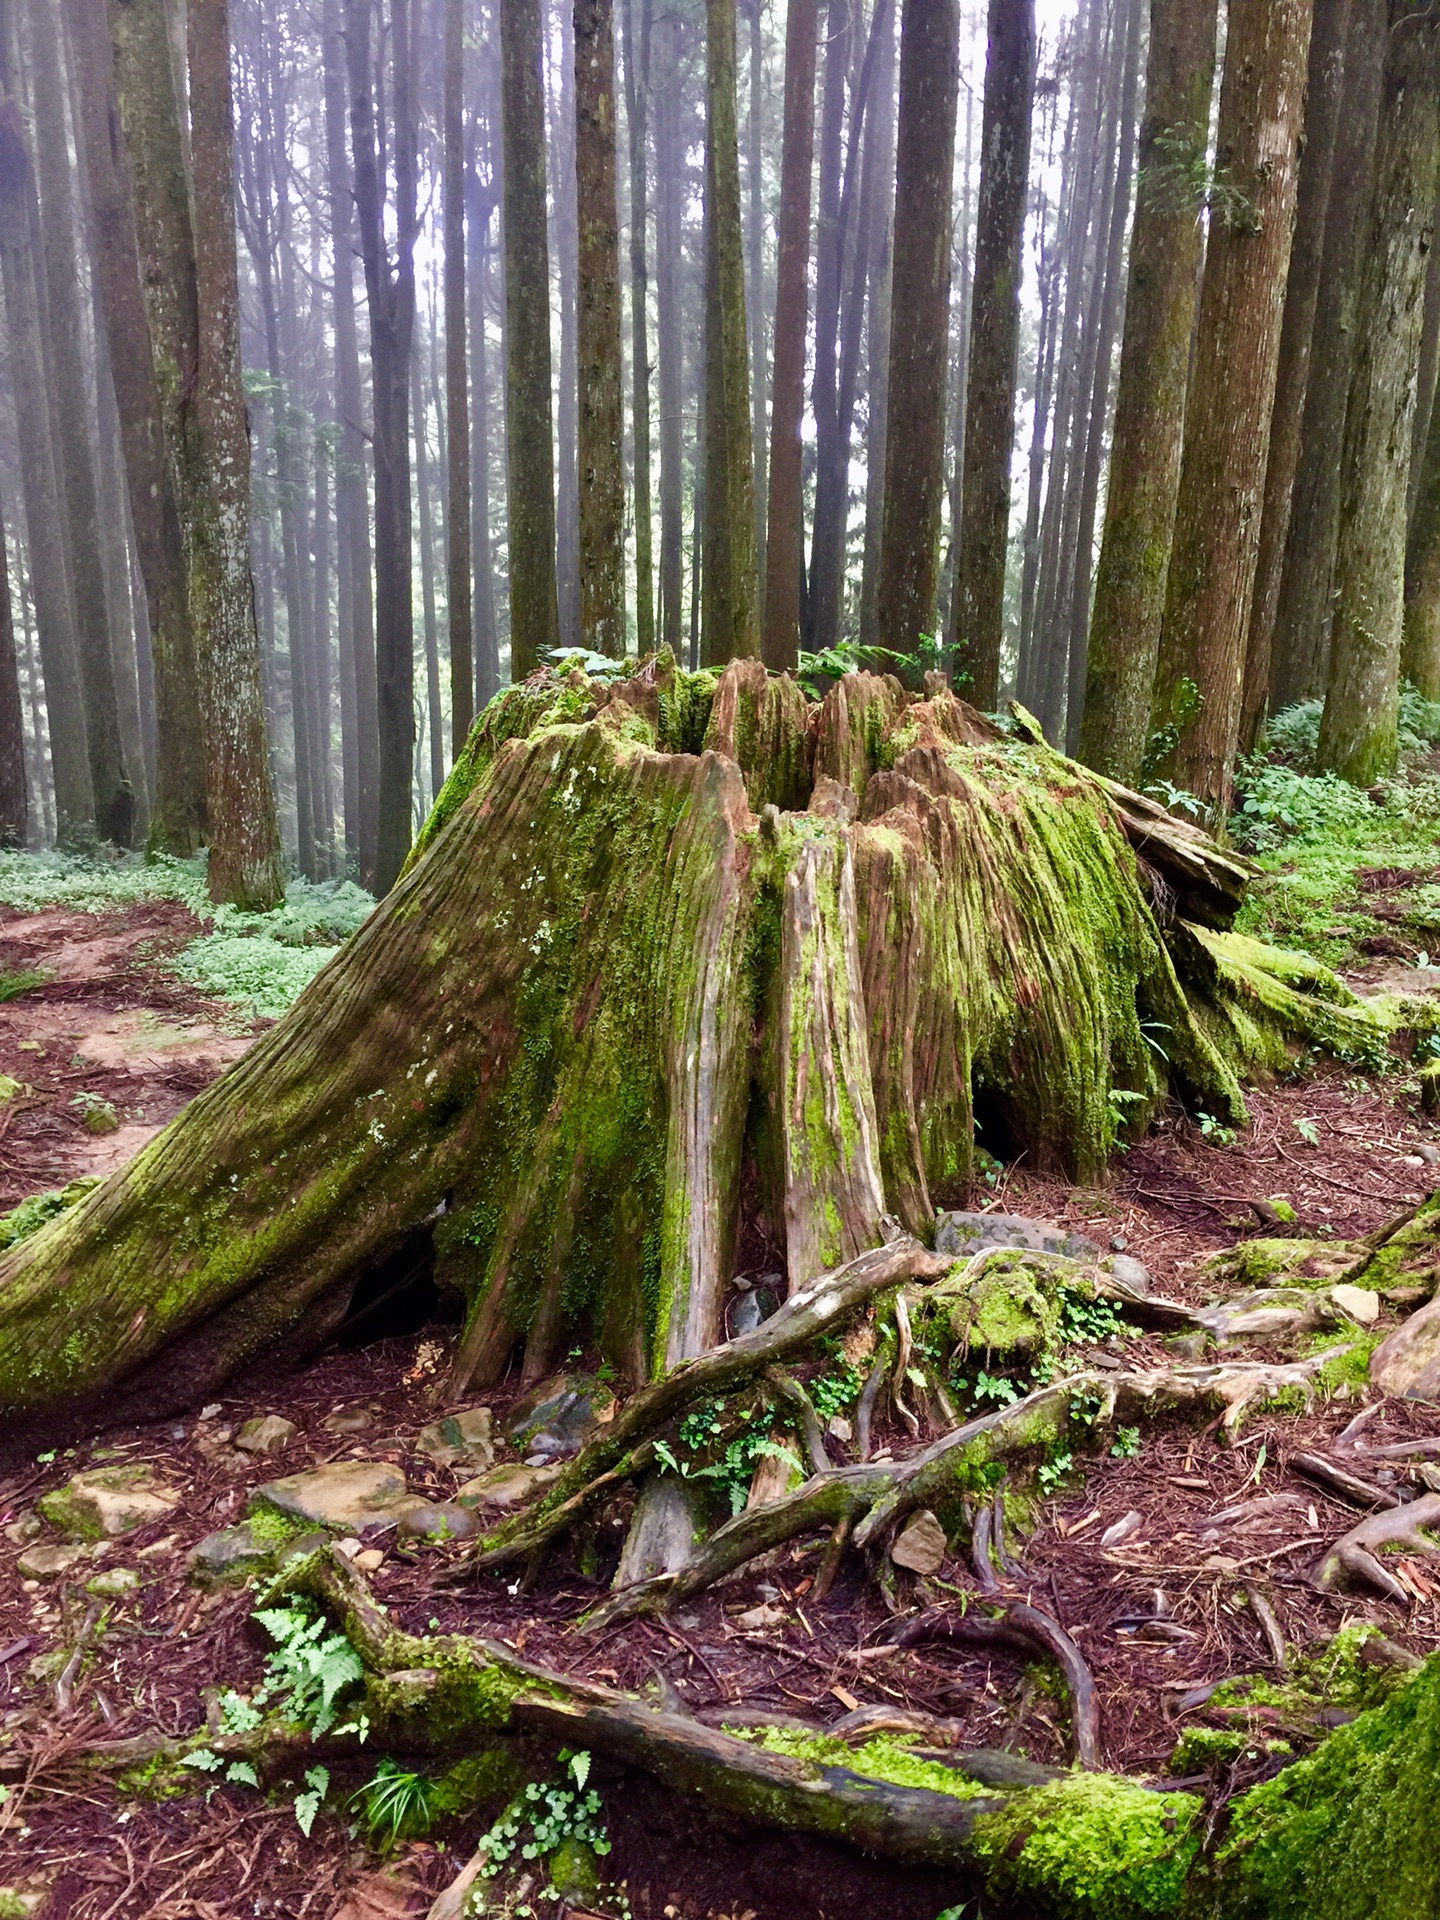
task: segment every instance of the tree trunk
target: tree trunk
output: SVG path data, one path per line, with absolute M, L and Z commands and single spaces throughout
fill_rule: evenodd
M 1090 629 L 1080 757 L 1097 770 L 1129 783 L 1139 777 L 1148 732 L 1178 490 L 1203 230 L 1184 170 L 1207 143 L 1214 70 L 1217 8 L 1215 0 L 1151 0 L 1145 107 L 1140 137 L 1138 186 L 1104 526 Z
M 893 281 L 893 251 L 897 49 L 893 12 L 881 49 L 870 132 L 877 188 L 872 207 L 873 230 L 867 251 L 870 280 L 868 291 L 866 349 L 867 414 L 865 520 L 858 636 L 863 647 L 879 645 L 879 575 L 883 533 Z M 967 117 L 971 109 L 967 92 Z
M 444 225 L 444 318 L 446 367 L 447 551 L 447 603 L 453 759 L 460 752 L 473 724 L 475 679 L 472 595 L 470 414 L 467 361 L 466 296 L 464 78 L 465 0 L 445 0 L 443 213 Z
M 647 145 L 653 0 L 642 0 L 638 39 L 634 27 L 634 0 L 623 0 L 624 64 L 629 165 L 632 423 L 637 649 L 642 658 L 655 648 L 655 595 L 651 471 L 651 426 L 647 240 Z
M 614 77 L 613 0 L 574 0 L 575 125 L 578 249 L 579 479 L 579 563 L 582 646 L 620 660 L 626 651 L 624 520 L 625 516 L 623 380 L 616 163 L 617 118 Z
M 1195 350 L 1194 391 L 1206 395 L 1205 407 L 1189 410 L 1156 690 L 1156 725 L 1176 727 L 1179 739 L 1166 767 L 1175 783 L 1198 796 L 1208 817 L 1223 824 L 1228 808 L 1239 729 L 1245 646 L 1258 552 L 1265 470 L 1296 196 L 1311 0 L 1235 0 L 1230 12 L 1216 151 L 1225 191 L 1209 236 Z
M 739 177 L 736 90 L 736 0 L 707 0 L 705 214 L 706 247 L 705 304 L 705 493 L 702 652 L 706 665 L 722 665 L 731 658 L 758 657 L 761 649 L 755 546 L 754 485 L 744 271 L 743 223 Z
M 991 0 L 969 352 L 962 511 L 957 588 L 959 598 L 955 663 L 958 681 L 984 710 L 998 702 L 1014 427 L 1024 215 L 1028 180 L 1029 138 L 1036 60 L 1033 0 Z
M 557 580 L 550 329 L 537 318 L 548 315 L 550 303 L 540 0 L 516 0 L 499 8 L 502 65 L 507 417 L 510 585 L 511 679 L 522 682 L 560 642 Z
M 1440 409 L 1433 409 L 1417 491 L 1409 542 L 1403 639 L 1403 673 L 1426 699 L 1440 699 Z
M 804 511 L 802 477 L 802 430 L 807 326 L 818 8 L 816 0 L 793 0 L 787 15 L 784 115 L 774 336 L 763 652 L 767 668 L 793 671 L 798 664 L 800 629 L 800 578 L 803 561 Z
M 51 395 L 59 491 L 68 533 L 79 667 L 97 835 L 123 849 L 134 843 L 135 790 L 122 754 L 114 658 L 98 505 L 78 270 L 79 239 L 65 132 L 65 89 L 60 66 L 60 25 L 52 5 L 30 0 L 27 37 L 36 121 L 36 155 L 43 247 L 37 274 L 43 272 L 53 388 Z
M 855 12 L 848 0 L 829 0 L 824 29 L 824 54 L 818 166 L 818 212 L 816 237 L 814 351 L 812 408 L 815 424 L 815 504 L 803 626 L 809 647 L 818 652 L 834 645 L 838 637 L 838 589 L 833 586 L 836 569 L 837 472 L 838 342 L 844 247 L 842 154 L 849 53 L 854 38 Z
M 656 93 L 655 130 L 657 198 L 656 215 L 656 275 L 660 472 L 659 643 L 679 659 L 682 653 L 683 556 L 682 433 L 683 390 L 680 303 L 681 231 L 680 225 L 681 171 L 675 91 L 678 82 L 680 21 L 674 15 L 660 21 L 667 57 Z
M 1317 308 L 1291 516 L 1272 643 L 1270 710 L 1323 694 L 1327 683 L 1335 550 L 1339 524 L 1342 453 L 1356 333 L 1356 303 L 1368 236 L 1390 0 L 1354 0 L 1346 46 L 1341 117 L 1333 156 L 1321 275 L 1324 296 Z
M 1352 0 L 1315 0 L 1294 236 L 1286 291 L 1274 409 L 1271 424 L 1255 588 L 1245 654 L 1244 688 L 1239 746 L 1243 754 L 1252 750 L 1263 726 L 1269 701 L 1275 627 L 1300 451 L 1300 440 L 1321 282 L 1326 218 L 1343 90 L 1345 48 Z
M 750 64 L 747 121 L 747 308 L 751 362 L 750 380 L 757 591 L 762 591 L 766 572 L 768 497 L 766 456 L 767 382 L 763 164 L 764 136 L 763 93 L 764 83 L 763 0 L 749 0 L 748 11 Z
M 0 9 L 0 265 L 3 281 L 32 590 L 43 674 L 56 802 L 56 832 L 60 846 L 82 846 L 94 838 L 94 802 L 85 735 L 85 722 L 60 492 L 54 464 L 41 310 L 30 239 L 34 183 L 17 86 L 18 41 L 12 0 Z
M 491 410 L 488 341 L 490 234 L 497 193 L 497 146 L 492 125 L 486 129 L 490 145 L 492 181 L 487 191 L 472 174 L 467 236 L 469 260 L 472 385 L 472 442 L 474 470 L 472 493 L 472 540 L 475 588 L 475 709 L 480 712 L 500 688 L 499 641 L 496 609 L 491 528 Z
M 0 845 L 10 849 L 23 849 L 27 843 L 29 820 L 25 758 L 25 738 L 9 568 L 3 524 L 0 524 Z
M 1427 255 L 1431 243 L 1440 160 L 1440 30 L 1431 14 L 1403 8 L 1392 24 L 1382 100 L 1374 202 L 1356 312 L 1357 332 L 1346 425 L 1330 678 L 1319 741 L 1318 764 L 1363 787 L 1392 772 L 1396 762 L 1406 534 L 1406 505 Z
M 902 11 L 884 513 L 878 594 L 881 643 L 897 652 L 910 654 L 935 627 L 941 507 L 944 489 L 945 381 L 948 352 L 948 300 L 952 249 L 951 202 L 957 100 L 959 15 L 957 0 L 906 0 Z M 1028 0 L 1011 12 L 1028 19 Z M 993 0 L 992 14 L 1005 11 L 1001 0 Z
M 67 0 L 66 16 L 94 240 L 92 266 L 99 297 L 123 447 L 131 525 L 145 591 L 155 704 L 155 759 L 149 844 L 156 850 L 187 858 L 199 848 L 205 834 L 205 798 L 197 665 L 189 613 L 182 530 L 165 448 L 164 429 L 146 318 L 130 164 L 121 135 L 113 56 L 102 0 Z
M 426 705 L 431 803 L 443 784 L 446 764 L 444 750 L 438 626 L 434 584 L 435 578 L 429 431 L 420 353 L 411 354 L 411 416 L 413 425 L 415 498 L 421 578 L 422 631 L 426 674 Z

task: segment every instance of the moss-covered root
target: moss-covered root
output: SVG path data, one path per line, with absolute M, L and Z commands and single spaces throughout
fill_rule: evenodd
M 1246 1793 L 1233 1807 L 1228 1833 L 1214 1864 L 1212 1911 L 1228 1920 L 1417 1920 L 1440 1913 L 1440 1824 L 1435 1817 L 1435 1783 L 1440 1774 L 1440 1655 L 1434 1655 L 1388 1702 L 1333 1733 L 1314 1754 Z
M 1006 1792 L 985 1786 L 964 1765 L 938 1764 L 889 1739 L 875 1738 L 858 1747 L 796 1729 L 747 1739 L 645 1704 L 616 1690 L 528 1664 L 502 1644 L 460 1637 L 420 1638 L 396 1632 L 359 1576 L 328 1549 L 292 1565 L 269 1599 L 303 1594 L 320 1603 L 345 1632 L 363 1660 L 371 1746 L 446 1758 L 511 1745 L 583 1747 L 645 1770 L 674 1790 L 755 1825 L 834 1837 L 898 1862 L 935 1864 L 956 1873 L 956 1899 L 1016 1897 L 1066 1920 L 1129 1920 L 1176 1910 L 1197 1845 L 1200 1802 L 1184 1793 L 1156 1794 L 1120 1779 L 1092 1774 Z

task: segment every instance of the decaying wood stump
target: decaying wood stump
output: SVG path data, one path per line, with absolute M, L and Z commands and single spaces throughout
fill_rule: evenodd
M 1008 735 L 935 684 L 923 699 L 866 673 L 842 680 L 819 705 L 752 662 L 686 676 L 663 654 L 613 684 L 548 671 L 498 697 L 482 716 L 396 889 L 274 1029 L 91 1197 L 0 1261 L 0 1421 L 13 1434 L 85 1419 L 151 1416 L 203 1399 L 238 1368 L 270 1353 L 298 1357 L 334 1332 L 363 1266 L 420 1232 L 433 1232 L 439 1281 L 466 1302 L 454 1388 L 496 1380 L 522 1341 L 526 1377 L 541 1378 L 576 1337 L 593 1343 L 632 1386 L 717 1341 L 742 1220 L 782 1257 L 793 1287 L 883 1241 L 889 1217 L 924 1237 L 938 1196 L 964 1188 L 977 1146 L 1087 1180 L 1171 1091 L 1219 1116 L 1241 1116 L 1240 1074 L 1300 1038 L 1375 1037 L 1376 1025 L 1323 974 L 1223 932 L 1245 870 L 1198 835 L 1017 731 Z

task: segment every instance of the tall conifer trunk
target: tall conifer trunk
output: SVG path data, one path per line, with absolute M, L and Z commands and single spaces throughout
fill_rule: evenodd
M 626 652 L 624 517 L 624 420 L 616 160 L 617 125 L 613 36 L 613 0 L 574 0 L 575 134 L 578 242 L 579 484 L 579 554 L 582 645 L 616 659 Z

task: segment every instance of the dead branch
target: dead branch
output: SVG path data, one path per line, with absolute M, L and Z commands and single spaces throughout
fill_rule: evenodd
M 1410 1605 L 1414 1596 L 1386 1569 L 1377 1555 L 1386 1550 L 1404 1546 L 1419 1557 L 1440 1558 L 1440 1545 L 1430 1534 L 1440 1534 L 1440 1494 L 1429 1493 L 1409 1503 L 1372 1514 L 1336 1541 L 1319 1563 L 1312 1576 L 1315 1586 L 1326 1592 L 1357 1581 L 1374 1588 L 1405 1607 Z

